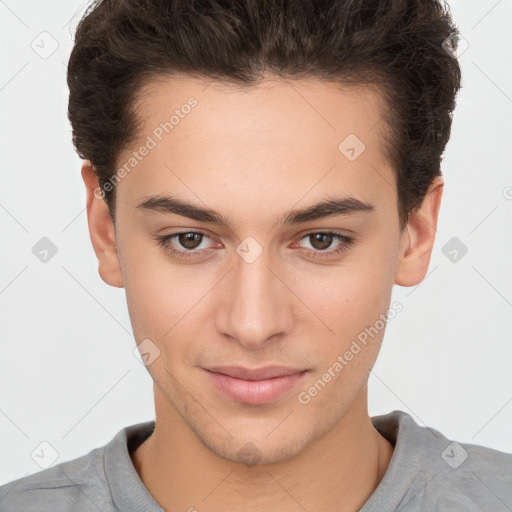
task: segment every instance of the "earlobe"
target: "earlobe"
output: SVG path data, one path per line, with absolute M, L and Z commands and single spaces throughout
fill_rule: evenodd
M 85 160 L 82 166 L 81 173 L 86 189 L 87 198 L 86 200 L 89 232 L 94 251 L 98 260 L 98 271 L 103 281 L 112 286 L 122 288 L 123 282 L 116 242 L 116 237 L 113 223 L 108 210 L 107 205 L 99 192 L 98 180 L 91 163 Z
M 399 260 L 395 275 L 395 284 L 403 286 L 413 286 L 419 284 L 424 278 L 427 272 L 435 239 L 436 230 L 444 183 L 443 178 L 439 175 L 430 186 L 420 207 L 416 210 L 410 213 L 409 220 L 401 236 L 399 255 Z

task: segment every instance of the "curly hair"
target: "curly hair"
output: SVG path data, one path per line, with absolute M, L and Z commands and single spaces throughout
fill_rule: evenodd
M 256 84 L 269 74 L 288 79 L 313 79 L 351 86 L 374 86 L 384 99 L 385 155 L 396 175 L 400 229 L 405 228 L 411 212 L 420 206 L 431 183 L 441 172 L 440 166 L 443 152 L 450 135 L 455 98 L 461 86 L 461 71 L 455 54 L 459 35 L 446 4 L 431 0 L 96 0 L 87 9 L 78 25 L 67 71 L 69 91 L 68 117 L 72 126 L 73 143 L 79 156 L 91 162 L 111 217 L 115 221 L 115 191 L 104 186 L 114 174 L 119 153 L 140 136 L 141 120 L 136 111 L 137 92 L 152 79 L 182 74 L 245 86 Z

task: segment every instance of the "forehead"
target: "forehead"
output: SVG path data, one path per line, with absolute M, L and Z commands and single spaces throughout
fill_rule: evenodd
M 382 109 L 383 105 L 378 91 L 371 88 L 347 87 L 311 80 L 296 80 L 268 79 L 256 85 L 242 86 L 183 76 L 162 78 L 145 85 L 138 94 L 136 109 L 142 128 L 138 142 L 120 155 L 119 166 L 126 163 L 132 151 L 152 140 L 152 149 L 139 161 L 127 180 L 119 188 L 130 187 L 133 198 L 179 189 L 198 198 L 232 193 L 230 203 L 235 203 L 235 196 L 248 199 L 259 193 L 259 208 L 263 198 L 270 201 L 282 198 L 286 202 L 307 195 L 314 197 L 334 190 L 357 195 L 368 202 L 382 191 L 383 186 L 394 189 L 394 176 L 384 157 Z
M 179 110 L 190 110 L 186 106 L 193 98 L 198 104 L 192 109 L 194 114 L 187 123 L 193 129 L 204 127 L 196 135 L 207 134 L 210 138 L 215 135 L 238 134 L 237 142 L 250 143 L 249 135 L 257 135 L 259 140 L 268 135 L 268 139 L 278 141 L 289 136 L 296 137 L 300 134 L 313 139 L 324 137 L 329 133 L 337 138 L 350 131 L 368 140 L 372 134 L 378 137 L 381 124 L 384 103 L 378 89 L 370 86 L 348 86 L 315 80 L 300 80 L 266 79 L 256 84 L 235 84 L 213 80 L 201 79 L 183 75 L 174 77 L 156 77 L 140 89 L 136 96 L 137 112 L 147 133 L 155 127 L 155 122 L 169 119 L 175 110 L 181 120 L 185 119 Z M 279 130 L 284 126 L 288 130 Z

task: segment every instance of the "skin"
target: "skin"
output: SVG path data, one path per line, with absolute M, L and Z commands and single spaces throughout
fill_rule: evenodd
M 154 382 L 156 425 L 154 434 L 131 455 L 136 471 L 158 504 L 166 510 L 231 511 L 354 511 L 361 508 L 383 478 L 394 448 L 372 425 L 367 408 L 367 381 L 386 330 L 382 329 L 307 405 L 298 402 L 298 393 L 308 389 L 348 349 L 357 335 L 389 309 L 393 285 L 412 286 L 421 282 L 427 272 L 433 246 L 443 186 L 442 177 L 433 182 L 420 208 L 412 214 L 403 233 L 399 229 L 395 175 L 384 156 L 380 97 L 374 89 L 345 89 L 310 80 L 288 82 L 271 78 L 246 90 L 188 77 L 172 77 L 146 86 L 139 102 L 144 122 L 141 141 L 192 95 L 199 103 L 117 186 L 116 225 L 111 220 L 104 201 L 93 194 L 98 184 L 89 161 L 81 169 L 87 192 L 88 224 L 102 279 L 111 286 L 124 287 L 136 343 L 149 338 L 161 353 L 147 368 Z M 310 370 L 301 384 L 270 404 L 254 406 L 233 401 L 212 386 L 202 367 L 216 365 L 260 367 L 274 364 Z M 276 222 L 291 210 L 309 206 L 335 193 L 372 203 L 374 210 L 315 220 L 290 227 Z M 135 206 L 150 194 L 167 194 L 221 212 L 230 222 L 229 228 L 170 214 L 143 212 Z M 178 259 L 156 243 L 156 237 L 185 230 L 208 234 L 196 246 L 204 252 L 199 258 Z M 341 243 L 335 237 L 325 250 L 310 235 L 329 229 L 358 239 L 341 254 L 315 259 L 310 254 L 335 249 Z M 352 132 L 367 146 L 355 161 L 349 161 L 338 149 L 339 143 Z M 253 237 L 264 251 L 250 264 L 235 251 L 247 236 Z M 120 155 L 119 166 L 140 146 L 139 141 Z M 243 447 L 256 455 L 252 464 L 240 455 Z M 175 237 L 173 241 L 175 250 L 190 251 Z

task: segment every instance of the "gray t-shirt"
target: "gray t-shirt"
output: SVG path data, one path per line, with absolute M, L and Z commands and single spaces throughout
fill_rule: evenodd
M 383 479 L 360 512 L 422 511 L 429 512 L 508 512 L 512 511 L 512 455 L 477 445 L 453 442 L 432 428 L 420 426 L 404 411 L 394 411 L 388 414 L 372 417 L 372 423 L 395 447 L 391 461 Z M 0 487 L 0 512 L 78 512 L 89 511 L 114 512 L 162 512 L 162 508 L 156 503 L 138 476 L 129 454 L 152 433 L 155 423 L 150 421 L 123 428 L 105 447 L 96 448 L 85 455 L 13 481 Z

